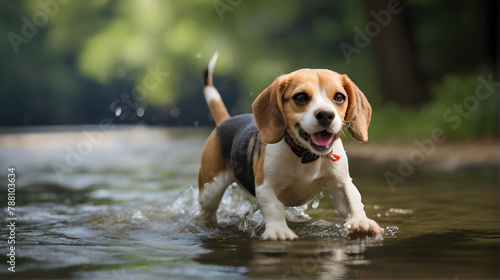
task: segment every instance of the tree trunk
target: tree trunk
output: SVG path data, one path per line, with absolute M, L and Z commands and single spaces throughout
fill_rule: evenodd
M 381 87 L 381 92 L 386 102 L 393 102 L 405 106 L 418 106 L 430 100 L 430 95 L 428 85 L 422 74 L 417 62 L 416 44 L 414 38 L 408 12 L 405 6 L 399 6 L 400 13 L 392 13 L 389 7 L 391 1 L 383 0 L 368 0 L 363 2 L 363 6 L 368 19 L 367 22 L 373 21 L 377 22 L 375 14 L 379 14 L 378 22 L 380 25 L 380 31 L 378 35 L 373 38 L 376 48 L 377 59 L 376 65 Z M 385 28 L 380 19 L 384 19 L 386 24 Z M 390 14 L 390 18 L 382 16 L 382 13 L 386 15 Z

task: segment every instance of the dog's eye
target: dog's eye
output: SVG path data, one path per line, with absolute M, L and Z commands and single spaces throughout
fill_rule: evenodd
M 309 100 L 309 99 L 308 95 L 304 92 L 302 92 L 295 94 L 293 97 L 293 99 L 297 105 L 305 105 Z
M 336 93 L 334 97 L 334 101 L 338 104 L 340 104 L 344 103 L 345 99 L 345 96 L 344 95 L 340 93 Z

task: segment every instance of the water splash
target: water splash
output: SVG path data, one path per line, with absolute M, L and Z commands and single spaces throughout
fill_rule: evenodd
M 166 205 L 149 205 L 132 208 L 122 206 L 95 213 L 88 219 L 94 229 L 101 230 L 110 235 L 115 236 L 119 234 L 126 236 L 133 231 L 143 231 L 163 236 L 189 233 L 201 237 L 222 239 L 238 237 L 245 238 L 258 238 L 264 229 L 263 217 L 255 198 L 242 188 L 236 185 L 231 185 L 226 190 L 220 203 L 217 213 L 219 227 L 212 229 L 207 228 L 197 217 L 200 211 L 198 196 L 198 188 L 191 186 L 187 186 L 173 203 Z M 286 207 L 286 216 L 291 228 L 302 238 L 346 238 L 347 234 L 343 227 L 342 219 L 331 221 L 320 219 L 313 220 L 306 212 L 309 208 L 317 209 L 321 194 L 308 204 L 297 207 Z M 387 227 L 384 237 L 394 237 L 398 231 L 398 227 Z
M 155 231 L 165 235 L 172 235 L 182 233 L 189 233 L 207 235 L 212 235 L 221 231 L 217 229 L 208 229 L 199 221 L 196 218 L 199 213 L 198 189 L 192 186 L 187 186 L 177 199 L 172 203 L 168 205 L 146 205 L 131 209 L 123 206 L 118 206 L 92 214 L 89 221 L 94 229 L 100 230 L 111 234 L 122 233 L 138 230 Z M 233 230 L 240 231 L 253 237 L 262 222 L 262 217 L 259 213 L 257 203 L 250 198 L 250 195 L 245 193 L 245 191 L 238 187 L 229 187 L 226 191 L 221 201 L 217 214 L 221 228 L 233 228 Z

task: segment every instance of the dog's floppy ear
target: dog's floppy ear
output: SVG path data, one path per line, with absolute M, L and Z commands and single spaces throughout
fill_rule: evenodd
M 363 93 L 346 75 L 342 75 L 344 79 L 343 84 L 348 96 L 348 105 L 346 115 L 344 119 L 348 126 L 349 133 L 353 139 L 359 142 L 364 143 L 368 141 L 368 130 L 369 124 L 371 119 L 372 109 L 368 101 Z
M 266 143 L 273 144 L 282 140 L 284 136 L 286 125 L 282 105 L 282 97 L 283 93 L 286 88 L 286 80 L 285 76 L 280 76 L 259 95 L 252 104 L 252 108 L 257 127 L 260 132 L 262 140 Z

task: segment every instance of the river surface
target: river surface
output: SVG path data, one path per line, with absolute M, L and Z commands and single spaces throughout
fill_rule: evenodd
M 354 238 L 346 236 L 341 220 L 327 195 L 318 197 L 306 206 L 287 209 L 291 227 L 300 237 L 298 241 L 264 242 L 257 237 L 263 232 L 262 217 L 254 200 L 237 186 L 227 188 L 218 213 L 220 225 L 217 229 L 205 229 L 193 220 L 198 211 L 197 176 L 201 152 L 210 130 L 203 128 L 188 128 L 178 129 L 137 126 L 111 127 L 75 126 L 59 127 L 13 128 L 0 130 L 0 176 L 3 186 L 0 192 L 0 220 L 6 225 L 15 221 L 15 230 L 2 226 L 0 238 L 0 279 L 325 279 L 348 278 L 495 278 L 499 277 L 498 166 L 473 165 L 446 172 L 422 165 L 395 186 L 389 186 L 384 175 L 386 171 L 398 173 L 398 164 L 380 164 L 364 159 L 349 158 L 351 175 L 362 195 L 367 214 L 378 222 L 386 230 L 382 238 Z M 15 176 L 15 207 L 9 214 L 7 182 L 10 167 Z M 8 240 L 15 240 L 15 269 L 8 262 L 11 249 Z M 351 144 L 346 149 L 355 149 L 357 144 Z

